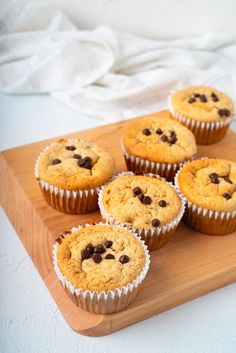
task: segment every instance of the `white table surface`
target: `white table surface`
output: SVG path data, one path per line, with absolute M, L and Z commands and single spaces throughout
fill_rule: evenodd
M 95 338 L 82 336 L 72 331 L 68 326 L 57 307 L 3 210 L 1 208 L 0 216 L 0 353 L 7 353 L 76 353 L 106 353 L 110 352 L 139 353 L 232 353 L 236 353 L 236 283 L 223 288 L 144 321 L 107 336 Z M 10 96 L 0 95 L 0 150 L 96 126 L 104 122 L 77 114 L 46 95 L 36 96 Z
M 236 4 L 235 0 L 226 0 L 222 1 L 210 0 L 182 0 L 177 2 L 176 0 L 161 1 L 153 0 L 95 0 L 38 0 L 38 1 L 51 4 L 65 13 L 80 28 L 92 28 L 105 23 L 116 29 L 154 38 L 173 37 L 181 37 L 204 34 L 208 32 L 214 33 L 235 31 L 235 20 Z

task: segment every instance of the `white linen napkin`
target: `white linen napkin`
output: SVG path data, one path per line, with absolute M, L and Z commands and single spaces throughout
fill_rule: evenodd
M 19 94 L 24 93 L 48 93 L 63 103 L 78 111 L 103 120 L 112 121 L 123 119 L 159 110 L 167 105 L 167 96 L 173 89 L 194 84 L 211 85 L 226 92 L 235 100 L 236 96 L 236 33 L 214 34 L 207 34 L 201 37 L 163 40 L 153 40 L 115 31 L 107 26 L 102 26 L 92 31 L 78 30 L 64 14 L 48 5 L 25 0 L 8 0 L 0 16 L 0 92 Z

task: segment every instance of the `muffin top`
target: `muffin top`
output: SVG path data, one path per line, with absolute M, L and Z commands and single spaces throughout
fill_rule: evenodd
M 191 119 L 199 121 L 210 122 L 215 122 L 222 121 L 228 118 L 232 118 L 234 114 L 234 106 L 232 100 L 228 96 L 221 92 L 213 88 L 204 86 L 192 86 L 178 91 L 170 96 L 170 110 L 179 113 L 185 117 Z
M 185 127 L 172 119 L 169 112 L 165 111 L 150 115 L 139 119 L 131 123 L 126 129 L 123 134 L 123 144 L 127 152 L 132 155 L 146 160 L 163 163 L 179 163 L 189 159 L 196 153 L 196 144 L 194 135 Z
M 187 164 L 179 173 L 178 178 L 178 182 L 180 190 L 186 198 L 198 206 L 217 211 L 236 211 L 236 163 L 230 161 L 218 159 L 203 159 L 199 160 L 195 160 Z
M 100 186 L 111 177 L 114 169 L 114 160 L 112 155 L 102 148 L 94 144 L 79 140 L 68 140 L 60 139 L 49 146 L 40 156 L 38 163 L 38 177 L 43 180 L 60 188 L 70 190 L 75 190 L 79 189 L 81 190 L 93 188 Z
M 143 246 L 139 240 L 133 234 L 126 230 L 115 226 L 103 225 L 93 225 L 81 228 L 65 237 L 59 246 L 57 254 L 57 260 L 60 271 L 75 287 L 83 290 L 98 291 L 104 291 L 113 290 L 129 284 L 138 277 L 145 265 L 146 259 Z
M 152 229 L 163 226 L 172 221 L 178 216 L 181 208 L 181 202 L 178 194 L 173 187 L 156 177 L 136 175 L 122 176 L 116 178 L 104 187 L 102 194 L 102 204 L 106 212 L 117 221 L 134 228 L 139 228 Z

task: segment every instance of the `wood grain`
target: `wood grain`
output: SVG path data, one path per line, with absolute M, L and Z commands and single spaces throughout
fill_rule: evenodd
M 161 312 L 230 283 L 236 280 L 236 234 L 219 237 L 200 234 L 181 224 L 172 240 L 165 247 L 151 255 L 151 267 L 140 293 L 136 300 L 126 309 L 119 313 L 107 315 L 96 315 L 81 310 L 72 303 L 65 293 L 54 273 L 52 265 L 52 245 L 60 233 L 82 223 L 100 221 L 100 216 L 99 212 L 79 216 L 62 214 L 51 208 L 45 203 L 34 177 L 34 162 L 43 147 L 53 140 L 48 140 L 4 151 L 0 156 L 0 200 L 3 207 L 40 274 L 63 315 L 72 329 L 82 334 L 94 336 L 105 335 Z M 127 121 L 113 124 L 69 135 L 65 137 L 81 137 L 97 143 L 111 151 L 116 159 L 116 171 L 125 170 L 125 163 L 120 147 L 120 139 L 123 127 L 127 125 Z M 236 134 L 230 131 L 221 142 L 210 146 L 199 146 L 198 157 L 206 156 L 227 158 L 236 161 Z

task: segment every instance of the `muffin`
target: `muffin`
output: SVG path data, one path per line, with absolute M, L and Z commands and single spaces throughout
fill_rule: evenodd
M 137 174 L 143 173 L 151 173 L 158 174 L 168 180 L 172 181 L 176 172 L 183 163 L 188 160 L 191 160 L 196 153 L 196 145 L 194 136 L 189 130 L 179 123 L 173 120 L 169 112 L 164 111 L 141 118 L 129 124 L 123 134 L 122 145 L 127 166 L 127 169 Z
M 80 140 L 75 139 L 71 140 L 60 139 L 46 147 L 37 159 L 35 169 L 35 174 L 44 197 L 50 206 L 62 212 L 75 214 L 86 213 L 96 210 L 98 207 L 98 188 L 111 177 L 114 169 L 114 159 L 110 153 L 97 145 Z
M 163 179 L 156 175 L 151 174 L 143 175 L 135 175 L 132 173 L 123 173 L 113 178 L 113 180 L 104 185 L 99 192 L 99 206 L 103 220 L 111 224 L 116 224 L 126 226 L 140 236 L 144 240 L 150 251 L 159 249 L 166 244 L 173 235 L 184 213 L 184 203 L 174 188 L 172 184 L 168 183 Z
M 234 112 L 234 106 L 232 100 L 225 94 L 211 87 L 199 86 L 194 86 L 185 88 L 174 93 L 169 96 L 169 109 L 173 117 L 189 128 L 195 135 L 197 144 L 212 144 L 221 140 L 225 135 L 233 118 Z
M 149 255 L 146 247 L 140 238 L 125 228 L 100 223 L 95 225 L 88 225 L 77 228 L 73 228 L 68 234 L 57 240 L 54 246 L 53 255 L 54 267 L 58 277 L 66 291 L 75 303 L 77 305 L 83 309 L 93 312 L 106 314 L 119 311 L 126 307 L 137 295 L 148 270 L 150 261 Z
M 236 230 L 236 163 L 230 161 L 219 159 L 202 159 L 193 161 L 185 165 L 178 173 L 175 179 L 175 183 L 187 203 L 184 219 L 186 223 L 195 229 L 203 233 L 217 235 L 221 235 L 230 233 Z

